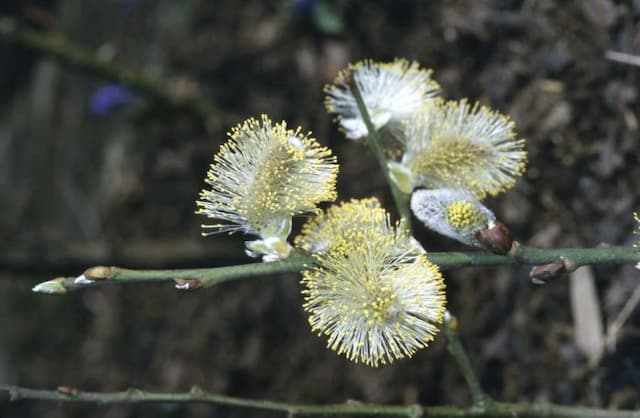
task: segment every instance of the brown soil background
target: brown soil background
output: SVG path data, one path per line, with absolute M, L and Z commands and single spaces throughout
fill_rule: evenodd
M 638 68 L 604 59 L 607 49 L 640 54 L 640 2 L 603 0 L 441 1 L 330 1 L 345 28 L 339 34 L 328 34 L 288 1 L 183 1 L 68 0 L 35 2 L 12 0 L 0 5 L 0 11 L 37 27 L 59 30 L 81 45 L 113 55 L 116 63 L 166 79 L 168 89 L 210 98 L 221 110 L 221 117 L 205 128 L 190 116 L 174 114 L 144 99 L 99 118 L 87 109 L 88 98 L 104 80 L 21 48 L 0 46 L 0 364 L 0 381 L 41 388 L 67 385 L 95 391 L 115 391 L 133 387 L 162 391 L 185 391 L 195 384 L 223 394 L 291 402 L 324 403 L 354 399 L 366 402 L 469 405 L 470 396 L 441 336 L 413 358 L 376 369 L 350 363 L 325 348 L 324 340 L 310 333 L 296 274 L 236 281 L 202 291 L 181 293 L 168 284 L 103 287 L 51 298 L 29 291 L 38 282 L 60 275 L 76 275 L 94 263 L 146 268 L 230 265 L 247 261 L 239 238 L 201 237 L 194 205 L 209 163 L 232 125 L 263 112 L 310 131 L 339 156 L 339 199 L 377 195 L 391 208 L 391 200 L 372 154 L 342 137 L 324 110 L 322 88 L 346 63 L 365 58 L 384 60 L 405 56 L 433 69 L 446 97 L 478 100 L 512 116 L 531 156 L 528 170 L 515 189 L 487 202 L 521 242 L 542 247 L 593 246 L 603 242 L 628 246 L 634 242 L 632 212 L 638 208 Z M 527 267 L 462 269 L 446 274 L 449 309 L 459 317 L 461 335 L 481 380 L 490 395 L 501 401 L 550 401 L 564 404 L 624 408 L 640 407 L 640 313 L 631 316 L 613 349 L 592 369 L 576 344 L 568 282 L 565 278 L 540 287 L 529 282 Z M 273 414 L 202 405 L 82 406 L 0 402 L 0 417 L 72 416 L 131 417 L 277 416 Z M 629 266 L 593 268 L 604 323 L 611 323 L 639 281 L 639 273 Z M 462 249 L 459 245 L 420 229 L 417 236 L 430 251 Z

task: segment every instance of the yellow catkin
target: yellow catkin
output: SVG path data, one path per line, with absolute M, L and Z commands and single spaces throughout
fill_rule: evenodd
M 387 214 L 376 199 L 353 200 L 335 206 L 306 223 L 295 244 L 315 255 L 317 267 L 303 272 L 304 309 L 310 313 L 309 322 L 314 332 L 328 337 L 328 347 L 354 361 L 376 366 L 409 356 L 432 340 L 442 320 L 445 305 L 444 282 L 437 266 L 430 262 L 421 246 L 398 225 L 392 228 Z
M 274 228 L 274 222 L 299 214 L 317 211 L 317 204 L 322 201 L 333 201 L 336 197 L 335 185 L 338 169 L 336 159 L 326 147 L 322 147 L 308 134 L 302 134 L 300 129 L 288 129 L 285 122 L 275 124 L 265 114 L 258 120 L 251 118 L 233 128 L 229 134 L 230 140 L 223 145 L 215 156 L 205 181 L 211 185 L 211 189 L 201 191 L 197 213 L 223 222 L 207 226 L 212 233 L 241 231 L 260 234 Z
M 348 68 L 339 73 L 333 83 L 325 86 L 324 90 L 326 94 L 325 107 L 329 113 L 336 115 L 336 119 L 340 124 L 340 130 L 350 139 L 356 140 L 368 135 L 352 91 L 352 82 L 356 83 L 375 128 L 380 129 L 389 123 L 396 124 L 407 119 L 425 103 L 431 100 L 438 94 L 440 87 L 431 77 L 433 71 L 421 68 L 417 62 L 410 62 L 404 59 L 397 59 L 392 62 L 378 62 L 370 60 L 361 61 L 354 64 L 349 64 Z
M 437 100 L 418 111 L 406 125 L 405 134 L 402 138 L 406 149 L 402 163 L 412 174 L 416 186 L 424 186 L 430 188 L 466 189 L 480 200 L 488 195 L 496 195 L 512 187 L 515 183 L 515 179 L 523 174 L 526 168 L 527 154 L 524 148 L 525 140 L 515 138 L 514 123 L 508 117 L 479 104 L 469 105 L 466 100 L 452 101 Z

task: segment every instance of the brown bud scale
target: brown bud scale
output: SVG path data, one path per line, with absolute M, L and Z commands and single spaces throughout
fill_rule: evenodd
M 173 280 L 176 284 L 176 288 L 180 289 L 189 290 L 197 289 L 203 287 L 202 281 L 198 279 L 184 278 L 177 278 Z
M 493 227 L 479 231 L 476 235 L 476 239 L 491 251 L 497 254 L 506 254 L 511 250 L 513 243 L 510 231 L 502 222 L 496 221 Z
M 96 266 L 86 269 L 83 274 L 87 279 L 92 280 L 104 280 L 112 278 L 114 271 L 114 267 L 100 266 Z
M 65 386 L 59 386 L 55 389 L 59 392 L 68 395 L 73 396 L 77 394 L 78 390 L 77 388 L 69 386 L 63 385 Z
M 540 265 L 533 267 L 529 275 L 533 283 L 538 284 L 544 284 L 551 280 L 558 278 L 567 273 L 567 269 L 565 263 L 561 261 L 557 261 L 549 264 Z

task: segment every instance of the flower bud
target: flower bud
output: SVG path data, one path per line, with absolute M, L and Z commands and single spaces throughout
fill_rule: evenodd
M 99 280 L 103 280 L 111 278 L 114 274 L 114 268 L 105 266 L 97 266 L 86 269 L 83 274 L 84 278 L 92 281 Z
M 201 288 L 203 285 L 201 281 L 202 280 L 190 278 L 177 278 L 173 280 L 176 282 L 175 287 L 176 289 L 187 290 L 191 290 Z
M 32 292 L 51 294 L 56 294 L 61 295 L 66 293 L 67 291 L 63 284 L 65 278 L 59 278 L 40 283 L 33 287 Z
M 476 239 L 484 246 L 491 251 L 497 254 L 506 254 L 511 250 L 513 243 L 510 231 L 501 221 L 495 221 L 492 227 L 476 232 Z
M 495 215 L 475 198 L 471 193 L 462 190 L 444 189 L 429 190 L 421 189 L 414 191 L 411 200 L 411 208 L 415 216 L 429 228 L 441 234 L 468 245 L 479 247 L 486 247 L 485 243 L 480 242 L 477 237 L 479 232 L 491 229 L 495 224 Z
M 560 277 L 568 272 L 565 263 L 561 261 L 557 261 L 549 264 L 540 265 L 533 267 L 529 275 L 531 279 L 534 284 L 545 284 L 550 281 Z

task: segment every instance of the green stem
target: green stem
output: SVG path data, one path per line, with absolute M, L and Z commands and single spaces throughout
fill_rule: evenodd
M 11 401 L 32 400 L 60 403 L 123 404 L 158 403 L 199 403 L 230 406 L 239 408 L 286 413 L 290 416 L 329 416 L 352 415 L 381 416 L 401 416 L 413 418 L 422 416 L 435 417 L 517 418 L 522 417 L 571 418 L 640 418 L 640 411 L 618 411 L 594 408 L 565 406 L 543 403 L 490 403 L 484 411 L 473 408 L 467 409 L 449 406 L 391 405 L 367 404 L 352 401 L 342 404 L 317 405 L 309 404 L 293 404 L 227 396 L 208 392 L 196 387 L 185 393 L 170 393 L 148 392 L 137 389 L 132 389 L 122 392 L 103 393 L 97 392 L 85 392 L 69 387 L 61 387 L 56 390 L 41 390 L 15 386 L 0 386 L 0 393 L 6 393 Z
M 191 289 L 211 287 L 220 283 L 237 279 L 291 272 L 298 272 L 314 262 L 310 256 L 299 255 L 292 257 L 288 260 L 270 263 L 253 263 L 223 267 L 184 269 L 140 270 L 130 269 L 113 266 L 96 266 L 88 269 L 79 277 L 60 277 L 37 285 L 33 290 L 39 292 L 55 294 L 64 294 L 68 291 L 105 284 L 175 281 L 180 288 L 189 290 Z
M 186 97 L 175 93 L 168 89 L 165 81 L 153 79 L 141 73 L 124 68 L 115 63 L 97 56 L 93 51 L 80 47 L 59 34 L 52 34 L 28 28 L 21 25 L 14 19 L 4 16 L 0 20 L 0 42 L 13 44 L 49 55 L 67 64 L 109 80 L 123 84 L 135 90 L 139 93 L 167 107 L 185 110 L 193 114 L 203 121 L 205 126 L 220 116 L 215 106 L 204 97 Z
M 407 198 L 398 188 L 389 175 L 389 171 L 387 165 L 387 160 L 377 131 L 374 127 L 360 91 L 355 80 L 351 80 L 350 87 L 352 93 L 355 99 L 360 113 L 367 128 L 369 145 L 374 153 L 383 172 L 386 180 L 391 190 L 395 205 L 409 233 L 412 234 L 411 212 L 407 203 Z
M 85 271 L 86 278 L 94 281 L 87 283 L 77 283 L 77 277 L 67 277 L 59 278 L 37 285 L 42 287 L 33 289 L 46 293 L 64 294 L 69 291 L 99 284 L 164 281 L 181 281 L 190 285 L 186 288 L 210 287 L 223 282 L 241 278 L 300 271 L 312 265 L 314 261 L 312 257 L 304 255 L 296 255 L 285 261 L 269 263 L 258 263 L 212 268 L 151 270 L 136 270 L 117 267 L 94 267 Z M 428 258 L 443 270 L 475 266 L 492 266 L 521 264 L 538 265 L 562 261 L 569 271 L 584 265 L 611 264 L 628 264 L 640 262 L 640 253 L 636 248 L 608 246 L 581 249 L 575 248 L 540 249 L 517 245 L 511 255 L 501 255 L 485 252 L 436 252 L 428 253 Z
M 541 249 L 522 245 L 514 242 L 514 248 L 508 255 L 501 255 L 485 252 L 428 252 L 428 258 L 443 269 L 478 266 L 514 265 L 518 264 L 535 265 L 549 264 L 555 262 L 562 262 L 569 272 L 583 265 L 614 264 L 630 264 L 640 262 L 640 250 L 630 247 L 603 245 L 591 248 L 563 248 Z
M 482 388 L 474 372 L 470 361 L 459 338 L 457 330 L 457 319 L 446 310 L 443 329 L 448 341 L 448 349 L 456 361 L 471 393 L 473 402 L 473 407 L 479 410 L 486 410 L 492 401 Z

